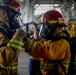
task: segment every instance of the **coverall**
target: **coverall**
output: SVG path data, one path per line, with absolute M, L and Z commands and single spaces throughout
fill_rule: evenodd
M 70 50 L 70 46 L 68 41 L 64 39 L 57 40 L 52 42 L 52 40 L 42 41 L 37 42 L 30 39 L 27 39 L 25 45 L 24 46 L 26 50 L 25 50 L 29 55 L 34 57 L 41 58 L 41 62 L 40 67 L 42 74 L 43 75 L 64 75 L 68 73 L 68 69 L 71 55 Z M 59 64 L 58 61 L 62 61 L 61 62 L 64 66 L 65 70 L 64 72 L 62 68 Z M 61 32 L 60 36 L 63 36 Z
M 19 75 L 17 74 L 18 64 L 18 56 L 21 49 L 22 51 L 22 46 L 24 45 L 23 40 L 22 40 L 25 35 L 25 34 L 22 30 L 18 29 L 18 30 L 14 35 L 10 41 L 9 39 L 5 34 L 0 32 L 0 46 L 1 44 L 0 49 L 0 75 Z

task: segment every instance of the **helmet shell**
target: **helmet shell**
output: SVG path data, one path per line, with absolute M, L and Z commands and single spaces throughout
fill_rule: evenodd
M 15 1 L 11 2 L 10 6 L 13 6 L 15 9 L 15 11 L 20 12 L 20 5 L 17 1 L 13 0 Z
M 44 13 L 43 18 L 43 23 L 47 24 L 59 22 L 60 23 L 64 23 L 64 20 L 62 14 L 56 10 L 49 10 L 51 11 L 46 11 L 48 12 Z
M 20 4 L 15 0 L 6 0 L 2 2 L 2 5 L 11 7 L 12 9 L 18 12 L 20 12 Z

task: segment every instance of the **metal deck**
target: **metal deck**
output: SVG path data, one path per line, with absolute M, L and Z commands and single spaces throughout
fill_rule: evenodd
M 25 52 L 23 49 L 20 53 L 18 60 L 18 71 L 19 75 L 28 75 L 28 64 L 30 56 L 26 53 Z

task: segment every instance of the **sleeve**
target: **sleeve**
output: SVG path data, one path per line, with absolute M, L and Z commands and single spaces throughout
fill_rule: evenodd
M 28 40 L 25 45 L 26 52 L 32 56 L 35 56 L 41 58 L 45 58 L 53 60 L 57 60 L 58 58 L 58 60 L 66 58 L 65 57 L 66 51 L 70 53 L 70 49 L 69 44 L 66 40 L 62 39 L 54 42 L 48 41 L 43 42 L 41 41 L 37 42 L 29 39 Z
M 16 49 L 21 50 L 24 44 L 24 41 L 23 40 L 25 36 L 25 32 L 21 29 L 18 29 L 14 36 L 12 38 L 7 45 L 9 47 Z

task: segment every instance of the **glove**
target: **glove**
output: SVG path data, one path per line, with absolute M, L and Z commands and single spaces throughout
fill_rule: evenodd
M 25 38 L 26 34 L 22 29 L 18 29 L 12 39 L 19 40 L 23 40 Z

